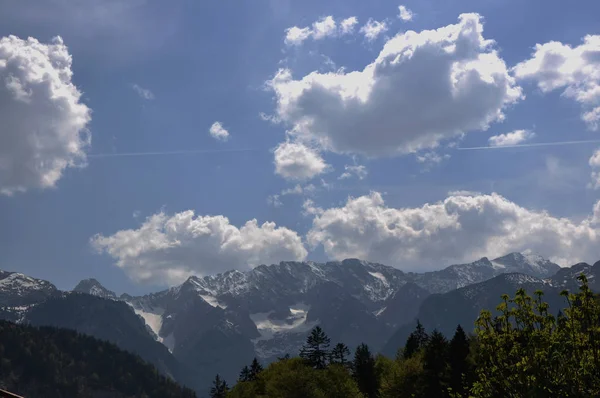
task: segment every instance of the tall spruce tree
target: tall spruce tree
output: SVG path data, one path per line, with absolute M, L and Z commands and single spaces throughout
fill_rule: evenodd
M 415 329 L 409 336 L 406 343 L 403 351 L 403 355 L 404 359 L 410 358 L 426 345 L 428 341 L 429 337 L 426 332 L 422 324 L 417 319 L 417 324 Z
M 375 360 L 367 345 L 365 344 L 361 344 L 356 349 L 352 367 L 353 369 L 353 376 L 358 385 L 359 389 L 366 398 L 374 398 L 378 397 L 379 384 L 375 366 Z
M 217 374 L 213 382 L 213 386 L 210 390 L 210 397 L 213 398 L 226 398 L 227 394 L 229 390 L 228 386 L 225 380 L 221 379 L 220 375 L 218 374 Z
M 258 358 L 254 358 L 249 369 L 249 381 L 252 381 L 257 380 L 259 374 L 263 371 L 263 367 L 262 366 L 257 359 Z
M 458 325 L 454 335 L 449 344 L 448 353 L 450 369 L 450 386 L 453 392 L 458 394 L 460 396 L 466 396 L 467 388 L 473 381 L 472 371 L 468 361 L 468 357 L 470 352 L 470 343 L 461 325 Z
M 302 347 L 300 351 L 300 357 L 310 366 L 317 369 L 325 369 L 327 366 L 327 361 L 329 357 L 329 353 L 328 349 L 330 345 L 330 339 L 320 327 L 316 326 L 307 338 L 306 342 Z
M 241 371 L 238 380 L 240 382 L 245 382 L 250 381 L 250 370 L 248 366 L 244 366 Z
M 423 361 L 423 375 L 425 390 L 425 396 L 429 398 L 439 398 L 448 397 L 449 376 L 448 353 L 448 342 L 441 332 L 434 330 L 431 334 L 424 348 Z
M 350 351 L 348 347 L 343 343 L 339 343 L 332 349 L 330 362 L 332 363 L 339 364 L 343 366 L 347 366 L 348 362 L 348 358 L 350 355 Z

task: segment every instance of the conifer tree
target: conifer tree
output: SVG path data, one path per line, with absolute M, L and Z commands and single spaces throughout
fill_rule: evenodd
M 353 375 L 360 390 L 366 398 L 374 398 L 378 396 L 379 385 L 375 367 L 375 360 L 368 347 L 366 344 L 361 344 L 356 348 L 353 364 Z
M 328 350 L 330 343 L 330 339 L 320 327 L 316 326 L 311 332 L 307 339 L 306 343 L 301 347 L 300 356 L 308 365 L 317 369 L 325 369 L 327 365 L 327 360 L 329 356 L 329 352 Z
M 257 358 L 254 358 L 251 364 L 249 371 L 249 381 L 252 381 L 257 380 L 258 376 L 262 371 L 263 369 L 262 365 L 258 362 Z
M 248 366 L 244 366 L 241 371 L 238 380 L 240 382 L 245 382 L 250 381 L 250 370 Z
M 429 398 L 441 398 L 449 396 L 447 392 L 449 375 L 448 372 L 448 342 L 441 332 L 434 330 L 431 334 L 424 348 L 423 361 L 425 395 Z
M 404 348 L 403 355 L 404 359 L 410 358 L 422 348 L 424 347 L 427 342 L 429 338 L 422 324 L 417 319 L 417 324 L 415 329 L 409 336 L 407 340 L 406 344 Z
M 333 349 L 331 353 L 331 357 L 330 362 L 342 365 L 342 366 L 346 366 L 348 362 L 347 358 L 350 356 L 350 351 L 348 347 L 343 343 L 338 343 Z
M 225 380 L 221 379 L 220 375 L 218 374 L 217 374 L 213 382 L 213 386 L 210 390 L 210 397 L 213 398 L 226 398 L 227 394 L 229 390 L 228 386 Z
M 454 335 L 449 344 L 448 352 L 450 368 L 450 386 L 453 392 L 458 394 L 460 396 L 465 396 L 466 392 L 466 388 L 472 381 L 471 369 L 468 362 L 468 358 L 470 350 L 470 343 L 461 325 L 458 325 Z

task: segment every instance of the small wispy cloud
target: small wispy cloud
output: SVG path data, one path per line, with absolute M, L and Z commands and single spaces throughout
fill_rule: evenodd
M 520 144 L 530 140 L 535 137 L 535 133 L 528 130 L 516 130 L 509 133 L 492 136 L 488 140 L 489 146 L 511 146 Z
M 362 180 L 367 176 L 368 172 L 365 166 L 363 165 L 345 165 L 344 168 L 345 168 L 345 172 L 341 174 L 338 178 L 339 180 L 348 179 L 354 176 L 356 177 L 360 180 Z
M 387 25 L 385 21 L 377 21 L 370 18 L 364 26 L 359 31 L 364 34 L 365 37 L 369 42 L 374 40 L 380 35 L 386 32 L 388 29 Z
M 135 92 L 140 96 L 140 98 L 147 100 L 151 100 L 155 99 L 155 95 L 153 94 L 151 90 L 142 87 L 137 84 L 133 84 L 132 87 Z
M 229 132 L 224 128 L 220 122 L 216 121 L 211 126 L 209 130 L 210 135 L 214 138 L 221 141 L 227 141 L 229 138 Z
M 328 37 L 337 37 L 353 33 L 355 27 L 358 23 L 358 19 L 354 16 L 344 19 L 338 24 L 332 16 L 326 16 L 316 21 L 309 27 L 301 27 L 293 26 L 285 30 L 286 35 L 284 41 L 287 46 L 299 46 L 306 40 L 310 38 L 314 40 L 321 40 Z
M 411 21 L 414 17 L 415 14 L 409 9 L 403 5 L 399 5 L 399 13 L 398 18 L 406 22 Z

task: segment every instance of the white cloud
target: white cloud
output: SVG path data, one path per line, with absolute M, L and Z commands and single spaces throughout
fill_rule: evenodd
M 508 133 L 492 136 L 488 140 L 490 146 L 508 146 L 517 145 L 526 141 L 530 140 L 535 137 L 535 133 L 527 130 L 515 130 L 515 131 Z
M 132 87 L 135 92 L 140 96 L 140 98 L 147 100 L 151 100 L 155 99 L 155 97 L 151 90 L 142 87 L 136 84 L 133 84 Z
M 227 141 L 229 138 L 229 132 L 224 128 L 220 122 L 216 121 L 211 126 L 209 130 L 210 135 L 214 138 L 221 141 Z
M 338 259 L 353 257 L 379 262 L 407 270 L 420 270 L 439 269 L 451 263 L 469 261 L 485 256 L 492 258 L 514 251 L 532 250 L 543 254 L 562 265 L 569 265 L 582 261 L 595 262 L 600 256 L 600 224 L 595 222 L 600 214 L 600 202 L 595 205 L 595 214 L 579 222 L 552 216 L 546 212 L 526 209 L 497 194 L 485 195 L 453 195 L 442 201 L 416 208 L 394 208 L 386 206 L 380 193 L 373 192 L 369 195 L 349 199 L 344 206 L 325 210 L 317 214 L 306 239 L 313 248 L 322 245 L 329 258 Z
M 519 79 L 530 79 L 536 81 L 541 91 L 545 93 L 559 89 L 564 89 L 563 95 L 573 99 L 580 103 L 584 110 L 581 118 L 593 129 L 598 129 L 600 121 L 600 35 L 588 35 L 583 39 L 583 43 L 575 47 L 559 42 L 553 41 L 543 44 L 537 44 L 531 58 L 514 66 L 514 74 Z
M 366 24 L 362 28 L 361 26 L 360 32 L 364 34 L 365 38 L 369 41 L 375 40 L 380 34 L 385 33 L 388 29 L 387 25 L 385 21 L 377 21 L 370 18 L 369 19 Z
M 301 28 L 294 26 L 286 30 L 285 45 L 299 45 L 303 43 L 303 41 L 307 39 L 312 36 L 312 32 L 310 28 L 307 27 Z
M 589 164 L 592 169 L 591 177 L 592 181 L 588 185 L 589 188 L 596 189 L 600 189 L 600 149 L 597 149 L 589 160 Z
M 136 282 L 174 285 L 181 282 L 191 275 L 204 275 L 217 273 L 232 269 L 246 269 L 262 264 L 270 264 L 284 260 L 303 260 L 307 254 L 301 239 L 296 232 L 284 227 L 278 227 L 272 222 L 265 222 L 260 226 L 255 219 L 247 222 L 239 228 L 231 224 L 225 216 L 197 216 L 190 210 L 169 216 L 161 212 L 150 217 L 137 229 L 121 230 L 110 236 L 95 235 L 91 240 L 92 245 L 100 252 L 105 252 L 116 260 L 116 265 L 124 270 Z
M 409 9 L 403 5 L 399 5 L 399 13 L 398 18 L 405 22 L 410 21 L 414 18 L 414 13 Z
M 280 199 L 280 195 L 276 194 L 272 195 L 269 195 L 267 198 L 267 203 L 272 206 L 278 208 L 276 207 L 281 207 L 283 204 Z
M 493 47 L 493 41 L 484 39 L 481 18 L 476 14 L 462 14 L 457 24 L 419 33 L 408 31 L 388 40 L 377 58 L 362 70 L 321 73 L 315 71 L 295 81 L 290 70 L 281 69 L 268 84 L 276 93 L 278 118 L 292 127 L 289 133 L 300 140 L 317 142 L 322 148 L 340 153 L 355 153 L 373 156 L 403 154 L 434 147 L 442 140 L 452 138 L 471 131 L 486 130 L 491 123 L 504 119 L 503 109 L 522 98 L 521 90 L 508 73 L 506 66 Z
M 54 38 L 50 44 L 44 44 L 33 38 L 23 40 L 14 36 L 0 37 L 0 193 L 8 195 L 34 188 L 40 189 L 54 187 L 66 168 L 85 165 L 86 159 L 85 151 L 91 143 L 91 136 L 86 128 L 91 118 L 91 110 L 80 101 L 81 94 L 72 82 L 71 55 L 60 37 Z
M 303 211 L 302 213 L 304 216 L 319 215 L 323 213 L 323 209 L 319 207 L 317 207 L 312 199 L 306 199 L 303 204 Z
M 434 151 L 431 151 L 416 155 L 416 158 L 419 163 L 421 163 L 425 164 L 429 166 L 441 163 L 444 160 L 446 160 L 450 158 L 449 154 L 440 155 Z
M 365 166 L 363 165 L 345 165 L 344 168 L 345 168 L 345 172 L 341 174 L 338 178 L 339 179 L 346 179 L 350 178 L 354 176 L 361 180 L 365 178 L 367 176 L 368 172 Z
M 358 20 L 355 16 L 344 19 L 340 24 L 340 29 L 342 34 L 344 35 L 353 33 L 355 28 L 358 23 Z
M 291 195 L 302 195 L 304 194 L 309 195 L 314 193 L 317 187 L 313 184 L 308 184 L 303 186 L 299 184 L 297 184 L 292 188 L 290 188 L 282 190 L 281 193 L 282 196 Z
M 326 16 L 313 23 L 311 27 L 305 27 L 301 28 L 296 26 L 286 29 L 286 35 L 284 41 L 287 46 L 299 46 L 306 40 L 310 38 L 314 40 L 321 40 L 328 37 L 336 37 L 353 33 L 355 25 L 359 22 L 355 17 L 350 17 L 345 19 L 338 25 L 332 16 Z
M 278 145 L 274 152 L 275 173 L 289 180 L 307 180 L 325 172 L 330 167 L 317 151 L 302 144 L 286 141 Z
M 312 33 L 314 40 L 319 40 L 326 37 L 336 35 L 336 23 L 332 16 L 328 16 L 314 23 L 313 22 L 313 26 Z

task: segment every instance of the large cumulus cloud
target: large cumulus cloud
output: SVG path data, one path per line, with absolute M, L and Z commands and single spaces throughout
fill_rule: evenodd
M 72 81 L 72 60 L 67 48 L 60 37 L 55 38 L 50 44 L 44 44 L 33 38 L 24 40 L 14 36 L 0 38 L 0 136 L 0 193 L 11 194 L 33 188 L 47 188 L 55 186 L 66 168 L 84 164 L 86 159 L 85 151 L 90 142 L 91 137 L 85 128 L 90 120 L 90 109 L 80 101 L 81 94 Z
M 357 153 L 373 156 L 407 153 L 434 147 L 442 140 L 470 131 L 487 129 L 490 124 L 504 118 L 503 109 L 521 98 L 522 94 L 494 47 L 494 42 L 483 37 L 482 18 L 476 14 L 462 14 L 457 23 L 434 30 L 412 31 L 401 33 L 387 41 L 377 58 L 362 70 L 325 73 L 313 72 L 297 80 L 288 69 L 281 69 L 269 83 L 276 96 L 277 106 L 277 117 L 291 127 L 290 133 L 302 140 L 316 141 L 324 148 L 341 153 Z
M 600 125 L 600 35 L 589 35 L 583 38 L 583 43 L 575 47 L 555 41 L 542 44 L 537 44 L 531 58 L 518 64 L 514 68 L 514 74 L 519 79 L 526 79 L 535 81 L 542 92 L 546 93 L 556 90 L 563 90 L 563 95 L 576 101 L 582 105 L 583 109 L 582 120 L 588 124 L 591 129 L 596 130 Z
M 314 247 L 321 245 L 329 257 L 338 259 L 352 257 L 376 261 L 403 269 L 422 271 L 441 268 L 454 262 L 471 261 L 483 256 L 495 257 L 514 251 L 534 250 L 564 265 L 570 265 L 580 261 L 594 262 L 600 259 L 600 201 L 591 216 L 579 222 L 552 216 L 546 212 L 526 209 L 497 194 L 486 195 L 476 194 L 471 195 L 457 194 L 439 202 L 416 208 L 397 208 L 387 207 L 380 193 L 374 192 L 369 195 L 348 199 L 345 205 L 319 211 L 307 236 L 308 242 Z
M 92 245 L 100 252 L 105 252 L 116 260 L 116 265 L 123 269 L 132 279 L 139 282 L 172 285 L 181 282 L 191 275 L 204 275 L 217 273 L 232 269 L 248 269 L 259 264 L 271 264 L 284 260 L 303 260 L 307 254 L 301 239 L 297 233 L 284 227 L 278 227 L 272 222 L 265 222 L 260 226 L 255 219 L 247 222 L 239 228 L 229 222 L 228 218 L 221 216 L 200 216 L 189 210 L 169 216 L 161 212 L 147 218 L 139 228 L 119 231 L 109 236 L 97 235 L 91 239 Z

